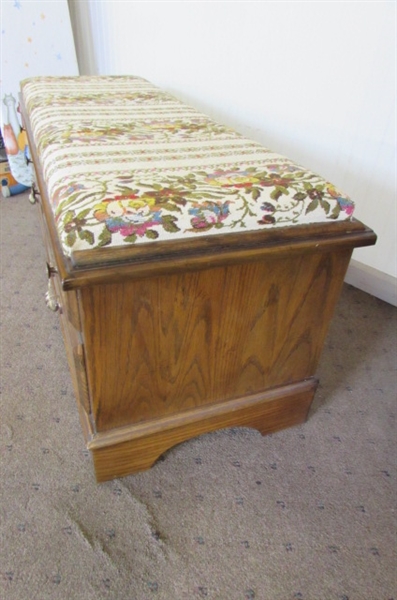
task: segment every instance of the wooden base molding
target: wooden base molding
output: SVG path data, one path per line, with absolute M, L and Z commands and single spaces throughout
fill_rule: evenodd
M 264 435 L 295 425 L 303 423 L 306 419 L 318 383 L 316 379 L 310 378 L 309 380 L 284 386 L 258 394 L 192 410 L 170 417 L 155 420 L 141 424 L 121 428 L 94 436 L 87 446 L 92 451 L 97 481 L 101 482 L 133 473 L 149 469 L 163 453 L 172 447 L 193 437 L 219 429 L 241 426 L 257 429 Z

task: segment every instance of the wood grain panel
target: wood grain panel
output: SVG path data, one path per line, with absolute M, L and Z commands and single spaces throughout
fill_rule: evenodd
M 81 295 L 86 356 L 94 420 L 99 431 L 181 412 L 196 407 L 257 393 L 270 388 L 301 380 L 314 375 L 329 321 L 342 284 L 351 251 L 344 251 L 298 256 L 292 259 L 274 259 L 155 278 L 82 288 Z

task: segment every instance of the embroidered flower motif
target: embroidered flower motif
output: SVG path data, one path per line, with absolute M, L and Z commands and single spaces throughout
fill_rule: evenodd
M 276 163 L 274 164 L 267 164 L 266 167 L 267 170 L 273 172 L 280 173 L 287 172 L 294 173 L 298 171 L 302 171 L 301 167 L 297 165 L 288 163 Z
M 268 176 L 264 178 L 260 181 L 260 185 L 266 187 L 273 187 L 280 186 L 284 188 L 287 188 L 292 183 L 292 179 L 293 178 Z
M 191 231 L 197 230 L 201 231 L 213 229 L 213 227 L 222 228 L 223 224 L 222 222 L 226 220 L 229 215 L 229 202 L 221 203 L 209 202 L 205 202 L 201 204 L 197 204 L 188 211 L 190 215 L 194 215 L 191 219 L 191 224 L 193 228 Z
M 321 190 L 314 188 L 310 188 L 312 189 L 308 189 L 307 193 L 310 198 L 313 199 L 321 200 L 324 196 L 324 192 Z
M 283 177 L 264 170 L 260 171 L 254 168 L 249 168 L 243 171 L 238 170 L 232 171 L 228 171 L 218 170 L 213 173 L 208 175 L 205 181 L 211 185 L 226 188 L 242 189 L 246 193 L 251 195 L 254 201 L 258 200 L 265 188 L 270 187 L 274 188 L 270 195 L 272 199 L 277 200 L 284 194 L 288 194 L 288 188 L 292 183 L 293 179 L 292 175 L 288 174 Z
M 76 213 L 76 211 L 70 210 L 65 215 L 63 221 L 63 227 L 66 234 L 66 243 L 70 248 L 76 243 L 77 237 L 88 242 L 91 246 L 94 242 L 94 236 L 92 232 L 87 229 L 87 216 L 90 211 L 86 210 Z
M 327 190 L 330 196 L 336 200 L 340 209 L 345 212 L 349 216 L 353 215 L 354 210 L 354 203 L 347 196 L 343 196 L 337 188 L 330 184 L 327 186 Z
M 261 205 L 261 209 L 265 212 L 269 212 L 271 213 L 275 212 L 275 208 L 274 205 L 268 202 L 266 202 Z
M 155 199 L 151 197 L 140 197 L 135 194 L 131 194 L 127 196 L 117 196 L 114 198 L 102 200 L 102 203 L 95 208 L 94 215 L 97 220 L 105 222 L 107 230 L 111 233 L 119 232 L 124 237 L 137 236 L 141 237 L 147 234 L 148 230 L 161 224 L 161 213 L 155 207 Z M 158 237 L 158 233 L 152 230 L 152 234 L 148 237 Z
M 339 206 L 341 210 L 345 212 L 346 214 L 350 216 L 352 215 L 354 211 L 354 207 L 353 203 L 345 198 L 341 197 L 338 197 L 337 200 Z
M 348 198 L 342 196 L 334 186 L 318 180 L 317 176 L 293 166 L 294 172 L 287 169 L 288 165 L 270 165 L 272 170 L 253 168 L 227 170 L 219 168 L 213 171 L 198 171 L 184 175 L 152 176 L 150 183 L 135 180 L 134 175 L 122 175 L 118 186 L 122 194 L 109 194 L 92 208 L 78 212 L 61 208 L 59 215 L 64 211 L 63 223 L 66 246 L 73 247 L 78 238 L 93 246 L 104 246 L 112 243 L 114 234 L 118 234 L 126 243 L 135 243 L 143 238 L 154 240 L 162 236 L 162 232 L 176 234 L 181 231 L 203 233 L 215 228 L 220 229 L 227 225 L 231 229 L 238 227 L 244 228 L 248 218 L 255 218 L 257 225 L 268 225 L 297 223 L 301 215 L 320 210 L 330 219 L 336 219 L 342 210 L 349 216 L 353 213 L 353 205 Z M 83 199 L 87 190 L 76 185 L 71 189 L 73 200 L 79 192 Z M 103 230 L 94 232 L 93 225 L 103 223 Z M 259 205 L 258 200 L 263 193 L 267 199 Z
M 132 175 L 120 175 L 118 187 L 122 193 L 112 193 L 108 191 L 103 200 L 92 207 L 79 212 L 60 205 L 59 214 L 64 214 L 63 221 L 64 238 L 68 247 L 72 248 L 79 238 L 91 246 L 105 246 L 113 243 L 115 233 L 128 243 L 135 243 L 144 238 L 151 240 L 159 238 L 168 239 L 164 234 L 193 233 L 202 233 L 227 226 L 229 230 L 247 227 L 248 219 L 260 226 L 298 223 L 301 216 L 305 216 L 314 211 L 321 212 L 329 219 L 336 219 L 342 210 L 350 217 L 354 207 L 350 200 L 329 184 L 321 180 L 312 173 L 303 171 L 295 165 L 291 171 L 288 165 L 270 165 L 271 170 L 254 167 L 230 170 L 219 168 L 212 171 L 200 171 L 183 174 L 152 174 L 149 181 L 139 181 Z M 83 201 L 89 188 L 81 188 L 76 184 L 71 190 L 73 202 L 80 193 Z M 102 230 L 94 229 L 95 225 L 103 224 Z M 267 199 L 259 203 L 259 199 L 262 195 Z
M 258 223 L 262 225 L 271 225 L 275 223 L 275 217 L 274 217 L 271 215 L 264 215 L 259 221 L 258 219 Z
M 260 179 L 254 176 L 248 171 L 242 171 L 238 170 L 234 171 L 228 171 L 218 170 L 213 173 L 207 175 L 205 182 L 215 186 L 224 187 L 232 187 L 239 188 L 250 187 L 254 184 L 260 183 Z
M 186 198 L 189 194 L 189 191 L 185 189 L 180 189 L 169 187 L 165 187 L 158 190 L 151 191 L 147 191 L 144 196 L 149 202 L 154 200 L 156 204 L 162 205 L 167 204 L 167 208 L 170 210 L 175 210 L 174 206 L 169 204 L 169 201 L 178 205 L 186 205 Z
M 307 198 L 307 194 L 302 192 L 297 192 L 293 197 L 293 199 L 298 201 L 300 202 L 306 199 Z

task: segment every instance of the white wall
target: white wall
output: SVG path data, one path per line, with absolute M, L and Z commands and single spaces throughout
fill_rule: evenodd
M 47 2 L 43 0 L 20 1 L 10 0 L 0 0 L 1 42 L 1 74 L 0 85 L 1 91 L 0 122 L 9 164 L 13 176 L 20 186 L 13 184 L 6 191 L 12 195 L 22 192 L 25 186 L 30 187 L 33 177 L 32 166 L 26 164 L 25 147 L 17 147 L 26 141 L 21 138 L 21 117 L 17 110 L 19 103 L 20 81 L 29 77 L 41 75 L 78 75 L 78 69 L 67 0 L 57 0 L 57 2 Z
M 396 212 L 395 186 L 396 106 L 395 88 L 396 2 L 249 2 L 149 2 L 69 0 L 81 73 L 135 74 L 146 78 L 213 117 L 328 178 L 357 201 L 356 216 L 376 231 L 379 239 L 375 247 L 354 250 L 355 264 L 381 272 L 392 286 L 397 281 Z

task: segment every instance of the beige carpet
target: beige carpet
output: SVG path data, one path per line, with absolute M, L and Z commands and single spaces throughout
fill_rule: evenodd
M 345 285 L 329 335 L 318 373 L 321 383 L 307 424 L 266 437 L 251 429 L 230 429 L 196 438 L 171 450 L 148 472 L 99 485 L 95 483 L 90 456 L 84 446 L 57 318 L 44 305 L 46 279 L 40 230 L 36 212 L 24 195 L 1 201 L 1 451 L 1 573 L 0 596 L 2 600 L 192 600 L 204 598 L 208 600 L 397 600 L 395 514 L 396 488 L 396 309 L 351 287 Z

